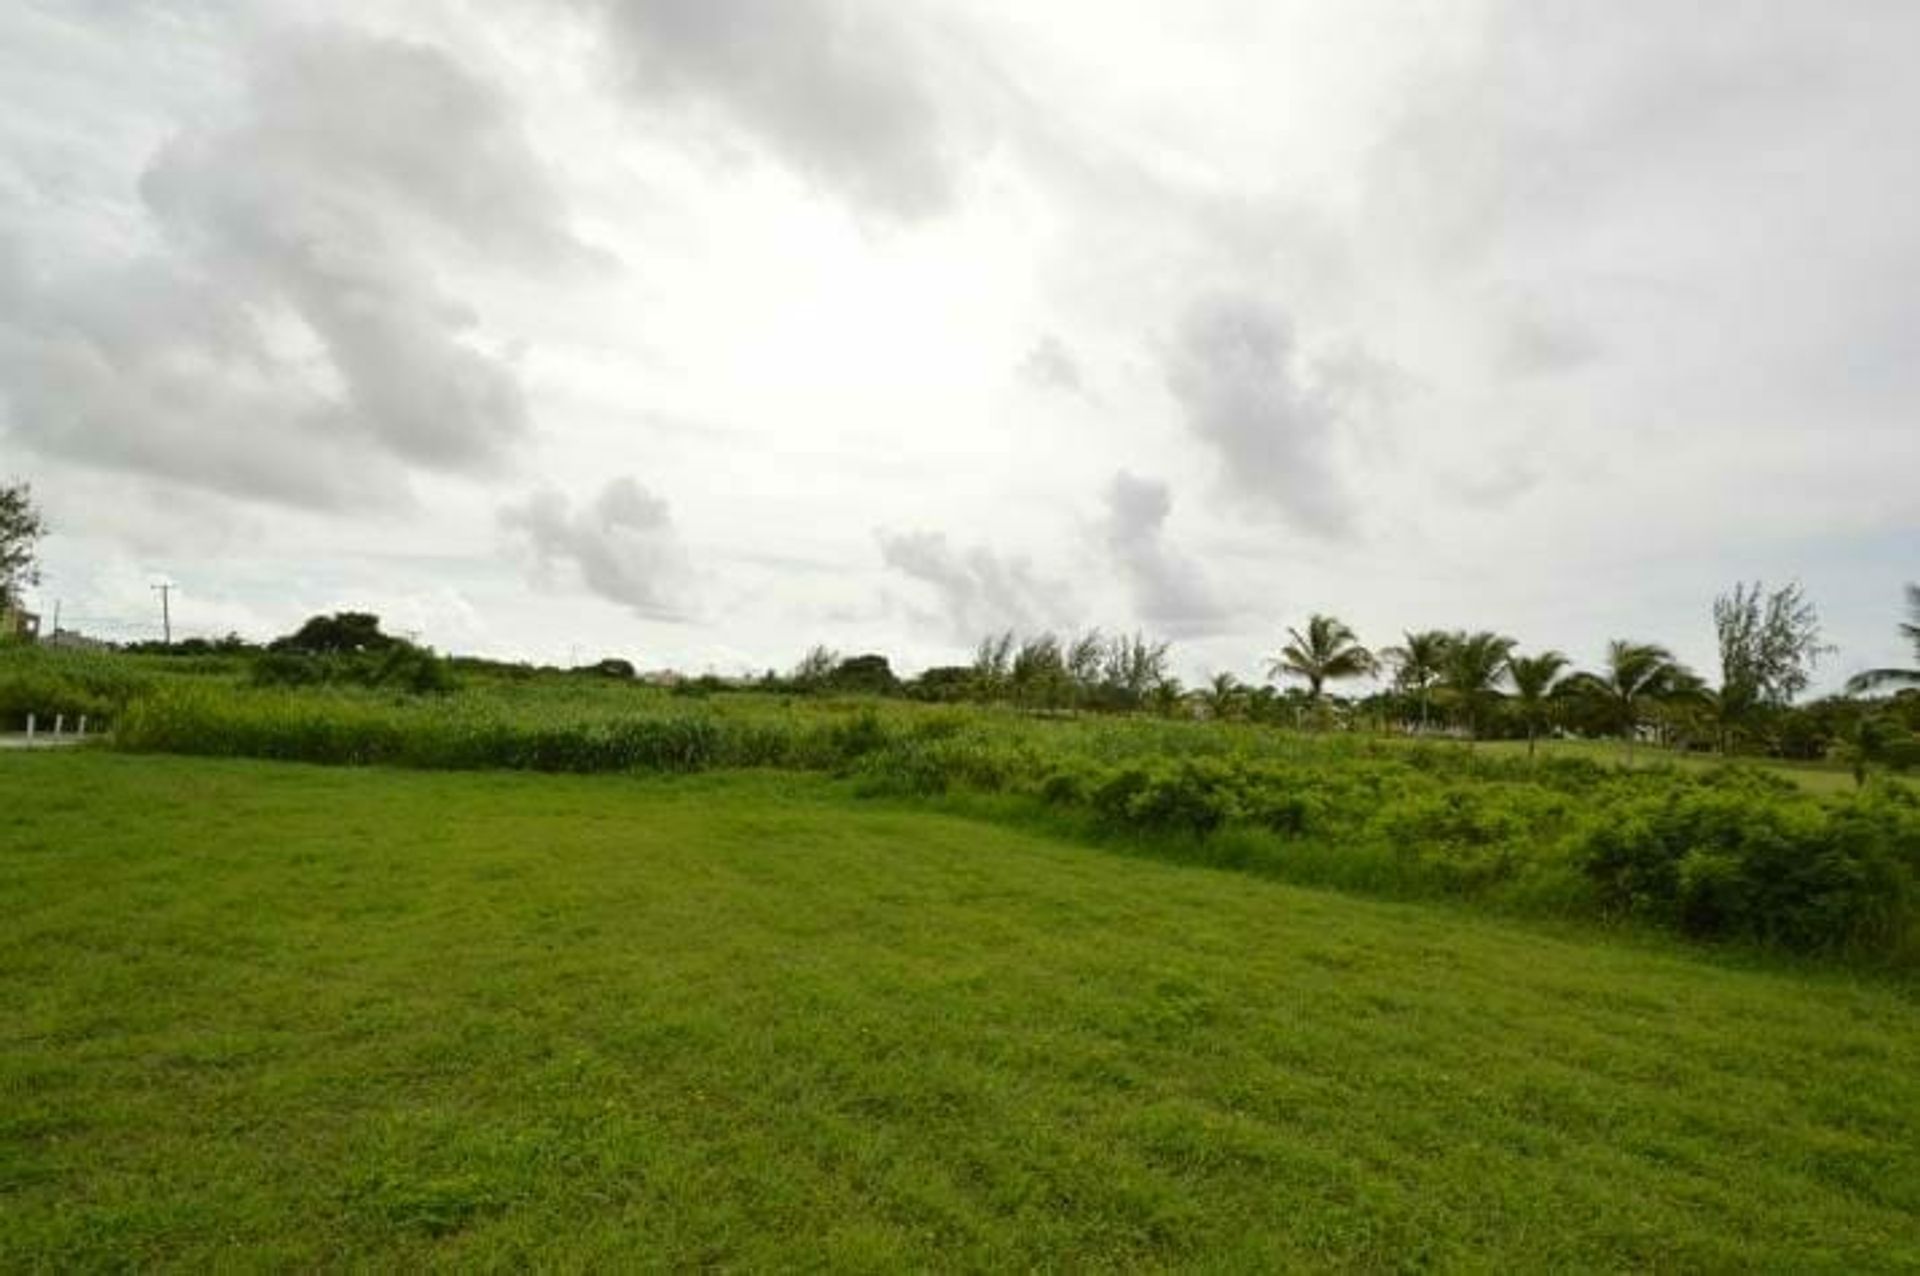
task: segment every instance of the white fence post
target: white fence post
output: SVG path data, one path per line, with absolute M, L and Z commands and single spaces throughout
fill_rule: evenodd
M 54 731 L 54 735 L 56 739 L 62 735 L 64 730 L 64 713 L 56 715 Z
M 27 747 L 32 747 L 36 731 L 36 718 L 34 714 L 30 712 L 27 716 Z
M 77 728 L 77 737 L 84 739 L 86 733 L 87 715 L 81 714 L 78 719 Z

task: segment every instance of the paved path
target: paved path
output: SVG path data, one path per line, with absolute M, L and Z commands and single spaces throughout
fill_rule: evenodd
M 82 743 L 83 738 L 73 734 L 65 734 L 57 736 L 44 732 L 35 734 L 30 743 L 27 736 L 23 733 L 0 734 L 0 750 L 16 749 L 68 747 Z M 92 740 L 99 737 L 90 734 L 84 740 Z

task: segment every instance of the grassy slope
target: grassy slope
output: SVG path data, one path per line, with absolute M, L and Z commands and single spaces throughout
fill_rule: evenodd
M 0 1266 L 205 1265 L 224 1256 L 278 1264 L 601 1264 L 643 1254 L 663 1264 L 1006 1265 L 1128 1263 L 1560 1266 L 1920 1267 L 1920 1016 L 1902 991 L 1841 977 L 1731 970 L 1680 954 L 1562 939 L 1443 911 L 1355 901 L 1250 879 L 1098 853 L 952 817 L 878 809 L 799 777 L 709 776 L 680 781 L 370 772 L 103 754 L 0 757 Z

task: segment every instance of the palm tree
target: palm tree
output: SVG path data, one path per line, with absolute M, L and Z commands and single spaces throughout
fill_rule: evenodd
M 1565 655 L 1554 649 L 1531 656 L 1509 656 L 1506 667 L 1506 675 L 1513 685 L 1515 699 L 1527 728 L 1528 757 L 1530 764 L 1534 758 L 1538 729 L 1546 719 L 1551 700 L 1557 690 L 1560 676 L 1570 663 Z
M 1359 643 L 1356 635 L 1347 625 L 1332 616 L 1316 614 L 1309 619 L 1305 633 L 1289 627 L 1288 634 L 1291 640 L 1278 657 L 1269 663 L 1269 677 L 1295 676 L 1308 681 L 1311 698 L 1317 707 L 1322 701 L 1324 685 L 1327 681 L 1369 675 L 1378 667 L 1372 653 Z
M 1861 672 L 1848 681 L 1845 688 L 1851 695 L 1889 685 L 1920 686 L 1920 669 L 1883 668 Z M 1920 665 L 1920 585 L 1909 584 L 1905 587 L 1910 620 L 1898 626 L 1902 635 L 1913 644 L 1916 665 Z
M 1429 630 L 1417 632 L 1406 632 L 1404 645 L 1384 649 L 1379 655 L 1396 668 L 1395 682 L 1400 688 L 1417 694 L 1420 708 L 1420 729 L 1424 733 L 1428 727 L 1430 690 L 1441 677 L 1449 635 L 1445 631 Z
M 1473 633 L 1457 632 L 1447 638 L 1440 684 L 1461 704 L 1471 739 L 1477 739 L 1482 710 L 1492 700 L 1498 697 L 1497 685 L 1505 672 L 1509 657 L 1516 640 L 1487 631 Z
M 1209 718 L 1222 721 L 1239 716 L 1247 690 L 1231 672 L 1220 672 L 1211 676 L 1207 685 L 1200 693 L 1202 702 L 1206 707 Z
M 1682 684 L 1689 675 L 1665 647 L 1616 639 L 1609 643 L 1605 670 L 1601 673 L 1583 672 L 1568 680 L 1568 689 L 1590 696 L 1601 703 L 1620 726 L 1625 741 L 1627 761 L 1631 764 L 1634 740 L 1641 717 L 1641 709 L 1648 700 L 1657 700 Z
M 1164 717 L 1185 717 L 1187 708 L 1186 691 L 1177 677 L 1167 676 L 1155 682 L 1146 693 L 1145 702 L 1153 712 Z

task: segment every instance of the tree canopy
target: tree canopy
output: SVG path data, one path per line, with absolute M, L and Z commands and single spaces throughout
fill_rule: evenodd
M 1269 665 L 1270 676 L 1297 676 L 1307 681 L 1313 698 L 1320 699 L 1326 681 L 1366 676 L 1374 672 L 1378 664 L 1371 652 L 1360 644 L 1354 631 L 1342 621 L 1330 615 L 1316 614 L 1310 617 L 1305 631 L 1288 628 L 1289 642 Z
M 43 518 L 32 498 L 30 485 L 23 481 L 0 486 L 0 609 L 19 606 L 21 589 L 39 583 L 37 545 L 47 530 Z
M 349 611 L 311 617 L 294 633 L 275 640 L 268 645 L 270 651 L 312 655 L 335 654 L 355 654 L 383 651 L 404 641 L 380 630 L 379 618 L 375 614 Z
M 1822 643 L 1817 612 L 1796 583 L 1765 594 L 1759 582 L 1735 585 L 1731 593 L 1718 597 L 1713 604 L 1713 618 L 1719 646 L 1722 671 L 1721 696 L 1729 705 L 1787 705 L 1809 684 L 1814 663 L 1830 649 Z

